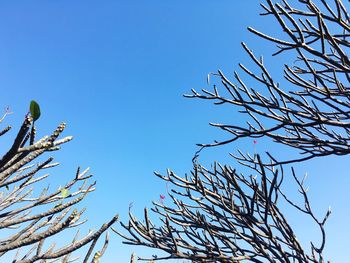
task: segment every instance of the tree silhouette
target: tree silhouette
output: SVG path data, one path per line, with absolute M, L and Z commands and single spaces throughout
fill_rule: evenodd
M 97 263 L 107 247 L 109 238 L 107 233 L 102 250 L 95 251 L 95 247 L 100 237 L 117 219 L 117 215 L 101 226 L 97 231 L 91 231 L 80 238 L 78 230 L 73 239 L 61 246 L 57 244 L 58 238 L 62 237 L 61 232 L 67 233 L 70 229 L 78 227 L 87 220 L 80 219 L 86 208 L 78 210 L 75 206 L 94 190 L 95 183 L 89 183 L 90 174 L 88 169 L 82 171 L 78 169 L 74 178 L 63 186 L 56 190 L 50 191 L 49 187 L 41 188 L 41 192 L 34 191 L 34 187 L 47 180 L 50 175 L 41 173 L 58 165 L 52 157 L 46 158 L 42 161 L 34 162 L 45 153 L 50 151 L 59 150 L 61 145 L 71 140 L 71 136 L 58 139 L 65 127 L 64 123 L 60 124 L 52 134 L 36 140 L 36 129 L 33 121 L 40 117 L 40 110 L 36 102 L 31 102 L 31 113 L 27 115 L 10 149 L 0 158 L 0 228 L 1 232 L 0 249 L 0 258 L 5 258 L 10 251 L 15 251 L 13 262 L 72 262 L 78 260 L 82 262 L 92 262 Z M 85 246 L 89 246 L 83 258 L 79 258 L 73 253 Z M 12 128 L 8 126 L 0 132 L 1 137 Z M 8 112 L 8 110 L 1 119 L 2 122 Z
M 253 72 L 240 63 L 239 67 L 253 80 L 257 82 L 251 85 L 260 87 L 251 89 L 235 71 L 234 75 L 235 83 L 230 80 L 220 71 L 214 75 L 218 77 L 222 88 L 220 90 L 214 85 L 214 91 L 203 90 L 202 94 L 192 90 L 192 94 L 187 97 L 213 100 L 218 104 L 230 104 L 239 109 L 241 113 L 248 115 L 247 126 L 243 127 L 233 125 L 217 124 L 211 124 L 229 133 L 233 136 L 230 140 L 201 145 L 205 147 L 226 144 L 245 137 L 259 138 L 265 136 L 270 138 L 279 143 L 298 149 L 301 155 L 293 159 L 275 162 L 272 164 L 283 164 L 303 161 L 316 157 L 331 155 L 345 155 L 349 153 L 349 89 L 348 85 L 349 79 L 350 62 L 346 52 L 349 47 L 349 15 L 342 1 L 335 0 L 330 3 L 322 0 L 317 2 L 305 0 L 297 0 L 298 7 L 292 7 L 286 0 L 280 4 L 267 0 L 265 5 L 261 5 L 265 11 L 262 15 L 273 16 L 285 36 L 281 39 L 267 35 L 248 26 L 249 31 L 262 38 L 277 44 L 278 49 L 273 55 L 288 52 L 295 55 L 295 60 L 291 65 L 285 64 L 284 73 L 285 83 L 280 84 L 274 81 L 273 77 L 264 64 L 262 57 L 258 58 L 246 44 L 242 43 L 244 49 L 260 72 Z M 254 162 L 250 157 L 241 156 L 243 161 Z
M 290 2 L 283 0 L 279 3 L 267 0 L 262 5 L 263 11 L 262 16 L 272 17 L 280 29 L 283 36 L 279 37 L 269 35 L 249 27 L 248 30 L 258 37 L 276 44 L 277 49 L 273 56 L 285 53 L 295 56 L 293 62 L 284 65 L 284 83 L 278 83 L 264 64 L 262 57 L 257 57 L 246 44 L 242 43 L 243 48 L 258 71 L 254 71 L 239 63 L 245 77 L 235 72 L 232 80 L 221 71 L 209 75 L 210 82 L 214 82 L 212 90 L 193 91 L 188 97 L 214 101 L 216 105 L 227 104 L 233 107 L 244 116 L 247 126 L 211 123 L 211 125 L 229 133 L 231 139 L 202 144 L 193 161 L 193 169 L 190 175 L 182 177 L 169 170 L 167 175 L 155 174 L 173 186 L 169 194 L 174 205 L 166 205 L 155 202 L 151 210 L 160 218 L 162 225 L 158 226 L 152 222 L 146 208 L 143 220 L 139 220 L 129 211 L 130 222 L 122 225 L 126 232 L 114 230 L 124 238 L 126 244 L 139 245 L 159 249 L 165 252 L 167 256 L 138 259 L 155 260 L 180 258 L 198 262 L 238 262 L 244 260 L 251 262 L 324 262 L 323 253 L 326 240 L 324 225 L 331 212 L 327 211 L 323 219 L 318 219 L 312 210 L 304 183 L 304 178 L 300 178 L 291 164 L 308 160 L 317 157 L 333 155 L 345 155 L 349 153 L 350 127 L 350 89 L 349 85 L 350 62 L 347 52 L 350 45 L 350 18 L 346 8 L 349 2 L 344 3 L 340 0 L 324 1 L 298 0 Z M 235 168 L 215 162 L 209 170 L 199 163 L 198 158 L 202 149 L 232 143 L 239 139 L 250 138 L 256 139 L 266 137 L 277 143 L 297 149 L 299 153 L 289 158 L 280 160 L 270 152 L 266 152 L 265 160 L 258 154 L 245 154 L 241 151 L 233 157 L 244 167 L 251 169 L 251 174 L 244 175 Z M 298 240 L 294 230 L 280 206 L 280 200 L 287 203 L 298 213 L 307 214 L 319 227 L 322 239 L 319 244 L 311 242 L 311 249 L 305 249 Z M 283 180 L 287 175 L 292 177 L 303 200 L 301 204 L 293 201 L 283 190 Z

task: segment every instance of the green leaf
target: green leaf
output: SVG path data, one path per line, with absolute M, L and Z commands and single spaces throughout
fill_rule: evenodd
M 64 199 L 65 198 L 69 195 L 69 193 L 68 189 L 64 188 L 62 189 L 61 190 L 61 195 Z
M 40 111 L 40 107 L 38 103 L 36 101 L 32 100 L 30 104 L 30 113 L 33 118 L 33 121 L 37 121 L 35 120 L 39 119 L 40 115 L 41 115 Z

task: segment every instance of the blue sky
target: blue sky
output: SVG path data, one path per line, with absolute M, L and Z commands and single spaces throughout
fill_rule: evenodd
M 125 222 L 129 203 L 133 202 L 133 212 L 141 218 L 143 209 L 165 192 L 165 184 L 152 175 L 155 170 L 163 172 L 169 167 L 180 174 L 190 171 L 192 157 L 198 142 L 209 142 L 224 135 L 207 125 L 209 121 L 235 121 L 240 117 L 233 109 L 213 107 L 208 103 L 183 98 L 181 94 L 188 93 L 191 88 L 206 88 L 206 77 L 208 73 L 222 68 L 230 77 L 238 62 L 249 62 L 240 45 L 240 41 L 247 41 L 257 52 L 265 55 L 270 63 L 271 46 L 247 33 L 246 27 L 251 26 L 272 32 L 277 29 L 271 21 L 259 17 L 259 1 L 182 1 L 63 1 L 4 1 L 0 3 L 0 85 L 1 89 L 0 106 L 4 108 L 8 105 L 14 113 L 6 120 L 17 128 L 27 111 L 31 99 L 38 101 L 42 110 L 42 116 L 38 122 L 39 134 L 44 135 L 54 129 L 57 124 L 64 120 L 68 125 L 65 135 L 74 135 L 74 140 L 55 155 L 57 161 L 61 162 L 61 167 L 53 170 L 50 183 L 59 184 L 69 180 L 78 166 L 90 167 L 97 181 L 97 190 L 89 196 L 84 204 L 88 206 L 87 216 L 91 227 L 97 227 L 118 212 Z M 347 157 L 333 159 L 314 160 L 298 167 L 300 173 L 308 172 L 312 202 L 321 216 L 331 204 L 334 212 L 327 226 L 328 233 L 327 256 L 334 262 L 345 262 L 349 230 L 347 218 L 349 176 L 346 167 Z M 103 262 L 127 262 L 132 251 L 138 254 L 149 255 L 153 252 L 123 245 L 120 239 L 112 234 L 110 246 Z M 212 149 L 204 154 L 203 159 L 208 162 L 216 160 L 237 165 L 228 156 L 228 152 L 240 148 L 244 151 L 254 151 L 251 142 L 240 142 L 222 149 Z M 303 240 L 311 239 L 314 232 L 298 217 L 291 215 L 292 219 L 299 228 Z M 275 148 L 268 142 L 260 142 L 256 151 Z M 270 69 L 276 73 L 281 72 L 279 67 L 271 62 Z

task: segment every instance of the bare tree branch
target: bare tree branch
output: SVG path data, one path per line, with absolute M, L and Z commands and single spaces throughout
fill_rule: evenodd
M 350 64 L 347 52 L 350 45 L 349 38 L 349 16 L 345 6 L 341 0 L 319 2 L 319 8 L 313 1 L 297 0 L 298 8 L 294 8 L 286 0 L 280 4 L 267 0 L 266 5 L 262 5 L 265 11 L 264 15 L 273 16 L 286 36 L 286 40 L 270 36 L 250 27 L 248 29 L 252 33 L 277 45 L 278 50 L 274 55 L 286 52 L 294 52 L 296 60 L 292 65 L 285 65 L 284 76 L 286 82 L 282 84 L 277 83 L 266 67 L 262 58 L 258 58 L 246 44 L 242 43 L 244 49 L 260 72 L 253 72 L 241 63 L 239 66 L 247 76 L 256 81 L 258 89 L 249 87 L 238 73 L 234 72 L 234 80 L 230 80 L 220 69 L 215 75 L 219 83 L 214 85 L 213 91 L 202 90 L 202 94 L 192 89 L 192 94 L 185 97 L 213 100 L 217 104 L 229 104 L 237 108 L 239 112 L 248 115 L 247 128 L 237 125 L 214 123 L 210 124 L 229 133 L 233 137 L 227 140 L 201 145 L 207 147 L 231 143 L 241 138 L 253 137 L 257 138 L 266 136 L 279 143 L 298 149 L 302 156 L 280 162 L 272 165 L 303 161 L 316 157 L 331 155 L 345 155 L 349 153 L 350 127 L 349 117 L 350 112 L 349 105 L 349 82 Z M 249 157 L 240 160 L 248 161 Z
M 305 185 L 305 178 L 298 177 L 294 168 L 286 165 L 319 157 L 333 155 L 346 155 L 350 153 L 350 86 L 350 60 L 347 54 L 350 44 L 350 17 L 345 6 L 350 3 L 339 0 L 325 1 L 325 0 L 313 1 L 309 0 L 281 1 L 264 0 L 262 16 L 272 16 L 284 36 L 278 37 L 247 27 L 253 34 L 276 45 L 277 49 L 273 57 L 287 52 L 294 55 L 294 62 L 284 65 L 284 83 L 278 83 L 265 64 L 262 57 L 258 57 L 244 42 L 242 46 L 257 70 L 252 70 L 243 64 L 239 64 L 243 76 L 235 72 L 232 80 L 221 71 L 209 74 L 207 82 L 214 78 L 212 90 L 203 89 L 199 92 L 195 90 L 185 97 L 211 100 L 216 105 L 229 104 L 245 117 L 246 125 L 214 123 L 210 124 L 226 132 L 231 136 L 226 140 L 218 140 L 211 143 L 201 144 L 193 159 L 193 169 L 190 174 L 182 177 L 169 170 L 167 175 L 155 174 L 173 186 L 168 194 L 173 204 L 153 203 L 153 217 L 145 208 L 143 220 L 138 219 L 129 211 L 129 220 L 128 224 L 120 223 L 124 231 L 113 229 L 128 244 L 155 248 L 165 252 L 165 256 L 139 257 L 139 260 L 153 261 L 172 259 L 186 259 L 192 262 L 238 262 L 242 261 L 257 262 L 325 262 L 323 254 L 326 242 L 325 224 L 331 213 L 330 208 L 321 219 L 317 217 L 311 206 Z M 278 143 L 299 150 L 299 155 L 282 160 L 275 158 L 271 152 L 266 152 L 266 158 L 240 151 L 233 157 L 245 168 L 250 169 L 251 173 L 247 175 L 237 172 L 236 168 L 216 162 L 209 170 L 197 162 L 202 150 L 208 147 L 224 145 L 246 138 L 256 138 L 267 137 Z M 286 204 L 297 213 L 309 217 L 320 230 L 319 242 L 311 241 L 309 248 L 299 242 L 294 229 L 282 208 L 281 203 Z M 301 203 L 294 201 L 283 189 L 283 181 L 286 176 L 292 177 L 301 196 Z
M 0 201 L 0 228 L 3 232 L 0 242 L 0 257 L 11 251 L 17 251 L 13 262 L 27 263 L 32 262 L 53 262 L 57 261 L 64 262 L 71 262 L 80 258 L 72 258 L 72 252 L 76 251 L 85 246 L 91 245 L 82 262 L 97 262 L 104 252 L 108 243 L 108 234 L 102 250 L 94 252 L 94 248 L 101 235 L 117 221 L 118 216 L 113 217 L 110 221 L 104 224 L 96 231 L 91 231 L 79 240 L 77 234 L 72 242 L 60 247 L 53 243 L 51 237 L 57 238 L 60 233 L 79 226 L 85 222 L 81 217 L 85 210 L 71 210 L 91 192 L 94 191 L 95 182 L 88 182 L 91 176 L 88 169 L 82 171 L 78 168 L 75 177 L 58 190 L 50 191 L 48 187 L 43 189 L 38 196 L 33 186 L 48 179 L 49 175 L 40 173 L 59 164 L 53 162 L 52 156 L 41 162 L 34 163 L 35 159 L 42 156 L 46 152 L 60 149 L 61 145 L 72 140 L 71 136 L 58 139 L 65 127 L 64 122 L 50 135 L 37 140 L 35 138 L 36 131 L 32 117 L 28 113 L 11 147 L 0 159 Z M 90 259 L 93 254 L 94 258 Z

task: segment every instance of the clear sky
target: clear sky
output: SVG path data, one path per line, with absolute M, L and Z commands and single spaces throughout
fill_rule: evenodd
M 271 46 L 249 34 L 245 28 L 250 25 L 263 30 L 276 30 L 275 24 L 258 16 L 260 9 L 258 0 L 242 1 L 223 0 L 219 1 L 178 0 L 118 1 L 63 0 L 59 1 L 1 1 L 0 6 L 0 107 L 9 106 L 14 113 L 6 120 L 15 126 L 12 136 L 26 113 L 31 99 L 38 101 L 43 114 L 38 123 L 39 134 L 44 135 L 54 129 L 59 122 L 65 121 L 68 125 L 65 135 L 74 135 L 74 140 L 55 155 L 57 161 L 61 162 L 61 167 L 52 171 L 51 184 L 62 184 L 72 177 L 77 166 L 90 167 L 97 181 L 97 190 L 89 196 L 84 204 L 88 206 L 89 227 L 97 227 L 116 213 L 126 222 L 129 203 L 133 201 L 133 212 L 142 218 L 143 209 L 165 192 L 165 184 L 152 175 L 154 170 L 163 172 L 169 167 L 179 174 L 183 174 L 191 169 L 191 159 L 198 142 L 209 142 L 223 135 L 206 124 L 210 121 L 228 120 L 232 122 L 241 117 L 232 109 L 213 107 L 208 103 L 183 98 L 181 94 L 188 93 L 191 88 L 206 88 L 206 77 L 208 73 L 221 69 L 231 76 L 239 61 L 250 63 L 240 46 L 240 41 L 246 41 L 270 61 Z M 348 158 L 314 160 L 300 166 L 297 171 L 309 173 L 310 197 L 321 217 L 331 204 L 334 212 L 326 228 L 328 232 L 327 255 L 333 262 L 344 262 L 348 261 L 349 212 L 348 197 L 349 173 L 346 165 Z M 151 255 L 149 251 L 124 245 L 116 235 L 112 234 L 109 249 L 102 262 L 128 262 L 132 250 L 141 255 Z M 216 160 L 236 165 L 228 156 L 228 152 L 240 148 L 244 151 L 253 151 L 252 143 L 241 142 L 224 149 L 212 149 L 202 157 L 208 162 Z M 297 216 L 292 215 L 291 220 L 299 227 L 302 240 L 319 239 L 318 232 L 311 230 L 306 223 Z M 257 150 L 274 149 L 270 142 L 259 142 Z M 278 73 L 280 69 L 271 62 L 270 68 Z M 1 140 L 2 148 L 7 143 Z M 291 192 L 296 189 L 291 185 Z

